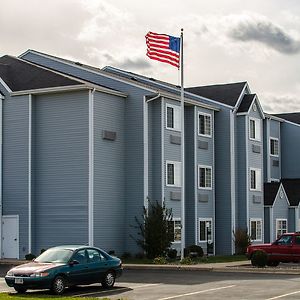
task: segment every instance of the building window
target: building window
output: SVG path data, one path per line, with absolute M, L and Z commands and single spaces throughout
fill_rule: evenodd
M 250 234 L 251 240 L 256 241 L 262 241 L 262 219 L 250 219 Z
M 277 238 L 282 235 L 282 234 L 287 233 L 287 219 L 276 219 L 276 238 Z
M 250 118 L 250 125 L 249 132 L 250 138 L 251 140 L 255 140 L 260 141 L 261 139 L 261 120 L 259 119 Z
M 167 161 L 166 164 L 166 185 L 169 186 L 173 186 L 180 187 L 181 185 L 181 162 L 169 161 Z
M 212 187 L 212 167 L 208 166 L 203 166 L 199 165 L 198 168 L 198 188 L 201 189 L 211 189 Z
M 172 242 L 181 242 L 181 220 L 179 219 L 175 219 L 173 220 L 168 222 L 169 226 L 170 233 L 172 234 Z
M 198 135 L 209 137 L 211 137 L 212 136 L 211 131 L 212 126 L 211 125 L 211 116 L 210 114 L 200 113 L 199 111 L 198 116 Z
M 279 155 L 279 140 L 275 138 L 270 138 L 270 155 L 278 157 Z
M 262 170 L 258 169 L 251 168 L 250 171 L 250 190 L 255 191 L 261 191 L 261 171 Z
M 166 128 L 169 129 L 179 131 L 181 130 L 181 107 L 179 106 L 168 104 L 166 106 Z
M 207 242 L 212 243 L 213 241 L 213 235 L 212 222 L 212 218 L 200 218 L 199 221 L 199 242 Z

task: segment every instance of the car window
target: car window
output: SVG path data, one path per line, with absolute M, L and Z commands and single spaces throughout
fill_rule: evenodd
M 295 236 L 295 244 L 300 245 L 300 236 Z
M 277 242 L 278 245 L 287 245 L 291 244 L 292 240 L 292 236 L 290 235 L 283 235 Z
M 89 262 L 93 263 L 96 262 L 100 262 L 100 261 L 105 259 L 101 253 L 95 249 L 89 249 L 87 250 Z
M 80 250 L 74 254 L 73 259 L 74 260 L 78 261 L 81 264 L 87 263 L 87 258 L 85 254 L 85 250 Z

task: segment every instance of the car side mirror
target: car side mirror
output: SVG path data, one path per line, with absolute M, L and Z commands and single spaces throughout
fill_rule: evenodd
M 75 260 L 73 260 L 69 262 L 70 267 L 71 266 L 80 264 L 79 263 L 79 261 Z

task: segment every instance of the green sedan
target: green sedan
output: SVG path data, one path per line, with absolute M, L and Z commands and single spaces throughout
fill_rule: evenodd
M 113 287 L 116 278 L 122 275 L 122 263 L 120 259 L 109 255 L 104 251 L 95 247 L 83 246 L 58 246 L 47 250 L 31 262 L 13 268 L 8 271 L 5 277 L 7 285 L 14 288 L 18 293 L 23 293 L 30 289 L 49 289 L 54 293 L 58 295 L 62 294 L 67 286 L 84 285 L 100 282 L 104 288 L 109 288 Z

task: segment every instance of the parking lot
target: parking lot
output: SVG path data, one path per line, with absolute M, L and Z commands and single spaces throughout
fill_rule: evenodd
M 300 299 L 300 275 L 276 274 L 267 274 L 232 272 L 200 271 L 166 270 L 125 270 L 124 274 L 116 283 L 114 288 L 110 290 L 103 290 L 100 285 L 95 285 L 75 288 L 66 290 L 65 295 L 69 296 L 84 297 L 107 297 L 111 299 L 124 299 L 128 300 L 135 299 L 153 300 L 182 299 L 208 299 L 212 300 L 217 299 L 253 299 L 257 300 L 262 299 L 266 300 L 285 299 Z M 14 290 L 7 287 L 2 277 L 0 283 L 0 287 L 1 291 L 5 291 L 14 292 Z M 49 291 L 31 291 L 28 293 L 37 294 L 49 294 Z

